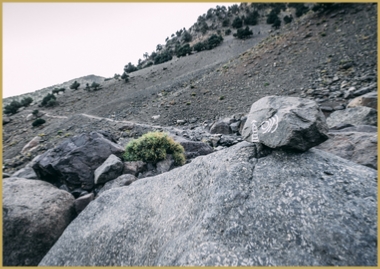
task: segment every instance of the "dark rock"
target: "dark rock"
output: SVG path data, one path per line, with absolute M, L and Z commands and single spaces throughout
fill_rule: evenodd
M 348 124 L 349 125 L 342 128 L 336 130 L 330 129 L 330 131 L 337 132 L 366 132 L 377 133 L 377 128 L 376 126 L 368 125 L 357 125 L 355 126 Z
M 240 120 L 238 121 L 231 124 L 230 123 L 230 127 L 233 133 L 237 133 L 239 131 L 240 123 L 241 123 Z
M 210 133 L 213 134 L 225 134 L 227 135 L 232 134 L 232 131 L 229 125 L 229 123 L 222 121 L 220 121 L 213 124 L 210 129 Z
M 245 116 L 241 118 L 241 121 L 239 129 L 239 134 L 242 134 L 244 126 L 247 120 L 247 117 Z
M 84 210 L 90 202 L 94 200 L 94 195 L 93 193 L 89 193 L 76 199 L 74 203 L 76 212 L 78 214 Z
M 8 117 L 3 115 L 3 125 L 5 125 L 11 122 L 12 120 L 12 119 Z
M 2 181 L 3 191 L 3 266 L 36 266 L 60 236 L 75 216 L 74 205 L 74 198 L 68 193 L 58 189 L 52 185 L 46 182 L 38 180 L 32 180 L 12 177 Z
M 209 154 L 213 152 L 213 148 L 207 144 L 202 142 L 188 140 L 184 138 L 179 136 L 171 135 L 171 136 L 174 140 L 182 145 L 185 151 L 185 155 L 186 159 L 191 159 L 200 156 Z
M 334 106 L 333 110 L 341 110 L 345 109 L 345 106 L 343 105 L 337 105 L 339 106 Z
M 111 154 L 104 163 L 95 170 L 94 175 L 94 180 L 95 184 L 102 184 L 110 180 L 112 180 L 116 178 L 122 174 L 124 167 L 124 165 L 120 158 L 112 154 Z
M 321 106 L 320 109 L 324 112 L 332 112 L 333 110 L 333 108 L 329 106 Z
M 38 177 L 40 179 L 51 182 L 58 186 L 62 185 L 63 182 L 71 186 L 80 187 L 86 190 L 91 190 L 94 185 L 94 171 L 112 154 L 120 157 L 124 152 L 124 148 L 121 146 L 114 143 L 98 132 L 90 132 L 92 133 L 75 136 L 66 140 L 56 147 L 47 151 L 38 158 L 36 163 L 32 166 Z
M 376 84 L 372 84 L 374 85 L 371 85 L 367 87 L 362 88 L 353 92 L 353 95 L 356 96 L 360 96 L 370 92 L 374 89 L 376 88 Z
M 317 146 L 317 148 L 331 153 L 341 157 L 359 164 L 367 166 L 371 168 L 377 169 L 377 133 L 371 132 L 358 132 L 348 131 L 349 127 L 338 132 L 329 132 L 329 139 L 323 143 Z
M 2 175 L 3 179 L 6 178 L 12 177 L 11 176 L 11 174 L 3 172 Z
M 336 111 L 330 114 L 326 121 L 329 127 L 331 128 L 334 126 L 341 124 L 346 123 L 354 125 L 377 125 L 377 110 L 367 107 L 359 106 L 361 107 L 348 108 L 344 110 Z
M 377 262 L 377 171 L 316 149 L 301 153 L 295 153 L 275 150 L 268 156 L 259 158 L 258 144 L 243 142 L 234 146 L 194 160 L 189 164 L 152 178 L 140 179 L 126 188 L 117 188 L 105 192 L 89 205 L 69 227 L 41 262 L 40 266 L 256 266 L 374 266 Z
M 170 170 L 174 167 L 174 160 L 171 154 L 168 154 L 165 160 L 164 160 L 157 162 L 156 167 L 157 172 L 160 173 L 164 173 Z
M 76 199 L 80 197 L 84 190 L 80 188 L 77 188 L 71 191 L 69 191 Z M 65 188 L 61 186 L 60 188 L 62 187 L 63 190 Z
M 261 143 L 271 148 L 283 148 L 295 150 L 304 151 L 323 142 L 327 139 L 328 128 L 323 114 L 320 110 L 318 104 L 312 100 L 294 97 L 267 96 L 259 100 L 252 105 L 249 113 L 247 121 L 244 126 L 242 135 L 244 140 L 251 142 Z
M 133 129 L 135 124 L 131 122 L 123 122 L 122 126 L 119 127 L 119 129 L 120 131 L 131 130 Z
M 124 162 L 124 165 L 123 174 L 130 174 L 136 176 L 140 173 L 146 171 L 147 167 L 146 168 L 146 163 L 142 161 L 127 161 L 129 162 Z
M 238 142 L 236 138 L 236 137 L 231 136 L 223 135 L 218 142 L 220 143 L 217 143 L 221 146 L 225 147 L 229 147 L 237 143 Z
M 113 180 L 107 182 L 101 189 L 98 193 L 97 196 L 98 196 L 105 191 L 109 190 L 110 189 L 126 186 L 130 185 L 132 183 L 138 179 L 134 176 L 130 174 L 124 174 Z

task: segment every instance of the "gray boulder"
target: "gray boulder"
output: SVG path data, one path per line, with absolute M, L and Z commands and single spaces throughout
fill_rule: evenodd
M 27 166 L 19 170 L 12 174 L 12 177 L 16 177 L 28 179 L 37 179 L 37 175 L 36 174 L 32 168 L 32 167 Z
M 156 169 L 158 173 L 164 173 L 174 168 L 174 160 L 172 155 L 170 154 L 168 154 L 166 158 L 164 160 L 157 162 L 156 167 Z
M 72 190 L 76 187 L 80 187 L 85 190 L 91 190 L 94 186 L 94 171 L 112 154 L 120 157 L 124 152 L 124 148 L 114 142 L 113 137 L 104 133 L 92 132 L 87 134 L 83 134 L 64 140 L 61 144 L 54 148 L 49 150 L 40 156 L 32 167 L 36 173 L 39 179 L 47 181 L 59 186 L 66 183 Z
M 228 123 L 224 121 L 220 121 L 213 124 L 210 129 L 210 133 L 213 134 L 223 134 L 227 135 L 232 134 L 232 131 L 230 127 L 229 123 Z
M 115 188 L 117 188 L 130 185 L 133 182 L 137 180 L 137 179 L 134 175 L 128 174 L 124 174 L 113 180 L 107 182 L 100 190 L 97 195 L 99 196 L 102 193 L 108 190 Z
M 305 151 L 327 140 L 327 136 L 328 128 L 326 124 L 324 115 L 319 108 L 317 103 L 312 100 L 294 97 L 272 96 L 268 96 L 259 100 L 252 105 L 242 132 L 243 139 L 249 142 L 261 143 L 271 148 L 283 148 L 301 151 Z
M 112 154 L 111 154 L 104 163 L 95 170 L 94 175 L 94 180 L 95 184 L 102 184 L 106 182 L 114 179 L 121 175 L 123 171 L 124 165 L 120 158 Z
M 182 145 L 185 151 L 185 155 L 186 159 L 191 159 L 200 156 L 209 154 L 213 152 L 214 151 L 212 147 L 205 143 L 197 141 L 194 141 L 188 140 L 180 136 L 172 135 L 171 136 L 174 140 Z
M 362 106 L 357 106 L 359 107 L 348 108 L 331 113 L 327 120 L 326 119 L 329 128 L 342 124 L 361 125 L 377 125 L 377 110 L 368 107 Z
M 274 266 L 330 266 L 334 265 L 355 266 L 377 265 L 377 171 L 316 149 L 301 153 L 288 152 L 277 150 L 264 152 L 265 145 L 244 142 L 226 149 L 194 159 L 191 163 L 155 177 L 140 179 L 126 188 L 117 188 L 106 191 L 94 201 L 75 219 L 41 262 L 41 266 Z
M 366 132 L 348 131 L 353 129 L 351 128 L 346 128 L 335 132 L 330 131 L 329 135 L 329 139 L 323 143 L 317 146 L 316 148 L 329 152 L 336 155 L 359 164 L 367 166 L 372 168 L 377 169 L 377 141 L 378 139 L 377 132 Z
M 83 211 L 90 202 L 93 201 L 94 197 L 94 195 L 93 193 L 89 193 L 89 194 L 84 195 L 76 199 L 74 204 L 77 215 L 78 214 Z
M 35 137 L 25 145 L 21 151 L 21 154 L 25 154 L 30 151 L 31 151 L 38 146 L 41 140 L 41 137 L 39 136 L 37 136 Z
M 3 266 L 36 266 L 60 236 L 64 230 L 75 216 L 74 205 L 74 197 L 66 191 L 60 190 L 49 183 L 38 180 L 32 180 L 12 177 L 3 180 Z

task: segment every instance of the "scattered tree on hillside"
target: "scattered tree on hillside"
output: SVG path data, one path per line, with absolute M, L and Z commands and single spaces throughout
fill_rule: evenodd
M 149 58 L 149 55 L 146 51 L 143 55 L 144 58 L 147 59 Z
M 206 41 L 197 43 L 193 46 L 193 50 L 198 52 L 204 50 L 210 50 L 214 48 L 220 44 L 223 40 L 223 38 L 222 36 L 213 34 L 213 35 L 209 37 Z
M 244 24 L 247 25 L 257 25 L 259 16 L 259 13 L 256 11 L 252 12 L 249 12 L 246 17 L 244 21 Z
M 124 72 L 121 77 L 121 79 L 125 80 L 125 82 L 128 82 L 129 80 L 129 75 L 125 72 Z
M 182 40 L 185 42 L 190 42 L 192 40 L 192 36 L 191 35 L 188 31 L 184 31 L 183 35 L 182 36 Z
M 154 64 L 158 64 L 166 62 L 171 60 L 172 58 L 172 57 L 171 53 L 167 50 L 164 51 L 157 55 L 154 61 Z
M 235 28 L 241 28 L 243 26 L 243 22 L 241 18 L 238 16 L 233 20 L 232 25 L 232 27 Z
M 62 92 L 60 91 L 65 92 L 65 88 L 56 88 L 52 90 L 52 94 L 59 94 L 59 92 Z
M 272 25 L 272 27 L 276 28 L 274 29 L 279 29 L 281 25 L 281 21 L 278 17 Z
M 101 85 L 99 83 L 93 82 L 90 87 L 95 91 L 99 90 L 100 88 L 101 90 Z
M 130 61 L 124 68 L 124 70 L 125 72 L 130 73 L 138 70 L 136 66 L 134 66 Z
M 21 107 L 22 107 L 21 103 L 17 101 L 13 100 L 10 104 L 5 106 L 4 109 L 4 113 L 7 114 L 13 114 L 17 113 L 17 110 Z
M 223 20 L 222 25 L 224 27 L 228 27 L 230 24 L 230 20 L 227 18 Z
M 27 107 L 28 106 L 33 102 L 33 99 L 30 97 L 26 97 L 22 99 L 21 102 L 21 106 Z
M 290 23 L 293 19 L 292 15 L 288 16 L 287 14 L 283 19 L 285 23 L 286 24 Z
M 48 93 L 43 99 L 40 105 L 40 106 L 51 107 L 55 105 L 56 105 L 56 98 L 54 94 L 52 94 Z
M 309 10 L 309 8 L 303 4 L 301 3 L 289 3 L 288 6 L 289 7 L 295 8 L 296 10 L 296 14 L 295 12 L 296 17 L 300 17 L 304 14 L 306 14 Z
M 231 34 L 231 30 L 230 29 L 226 29 L 225 31 L 225 35 L 230 35 Z
M 74 83 L 70 85 L 70 89 L 77 90 L 80 86 L 80 82 L 79 84 L 76 80 Z
M 176 56 L 179 57 L 186 56 L 187 54 L 191 54 L 191 48 L 189 44 L 186 44 L 182 46 L 176 51 Z
M 35 120 L 32 124 L 32 126 L 36 127 L 41 125 L 45 123 L 46 121 L 43 119 L 39 118 Z
M 228 12 L 232 12 L 230 13 L 235 14 L 239 11 L 239 8 L 237 4 L 235 4 L 229 7 L 228 8 Z
M 249 28 L 247 25 L 245 29 L 239 28 L 241 29 L 237 29 L 237 33 L 233 34 L 233 36 L 238 38 L 240 39 L 244 39 L 248 38 L 253 35 L 253 33 Z

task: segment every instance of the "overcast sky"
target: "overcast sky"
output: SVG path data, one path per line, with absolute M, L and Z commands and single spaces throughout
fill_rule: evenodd
M 121 74 L 125 65 L 130 62 L 136 65 L 139 58 L 143 59 L 143 54 L 147 51 L 150 55 L 155 49 L 157 44 L 165 44 L 165 39 L 184 27 L 187 29 L 195 23 L 199 15 L 205 14 L 210 7 L 214 8 L 218 5 L 230 6 L 234 3 L 214 3 L 207 3 L 3 3 L 3 98 L 34 91 L 70 80 L 79 77 L 92 74 L 105 77 L 111 77 L 116 73 Z

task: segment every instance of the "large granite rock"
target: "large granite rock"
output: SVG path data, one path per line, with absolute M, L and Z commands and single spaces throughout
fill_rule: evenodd
M 74 203 L 74 198 L 70 193 L 58 189 L 49 183 L 39 180 L 32 180 L 12 177 L 3 180 L 3 265 L 8 266 L 36 266 L 56 241 L 75 216 Z
M 357 107 L 360 106 L 364 106 L 372 108 L 377 110 L 377 98 L 378 100 L 377 92 L 371 92 L 355 98 L 346 106 L 349 108 Z
M 213 124 L 210 129 L 210 133 L 213 134 L 223 134 L 227 135 L 232 134 L 232 131 L 230 127 L 229 123 L 228 123 L 224 121 L 220 121 Z
M 359 107 L 347 108 L 344 110 L 335 111 L 326 119 L 327 123 L 330 128 L 341 124 L 362 125 L 377 125 L 377 110 L 368 107 L 362 106 L 357 106 Z
M 205 143 L 197 141 L 192 141 L 184 138 L 180 136 L 172 135 L 171 136 L 172 138 L 183 146 L 185 150 L 185 155 L 186 159 L 191 159 L 200 156 L 209 154 L 213 152 L 214 151 L 212 147 Z
M 252 104 L 250 112 L 247 116 L 247 120 L 242 131 L 242 135 L 245 140 L 249 142 L 261 143 L 271 148 L 283 148 L 301 151 L 305 151 L 323 142 L 328 139 L 327 133 L 328 129 L 326 124 L 324 115 L 319 108 L 317 103 L 312 100 L 294 97 L 273 96 L 269 96 L 263 98 Z
M 362 266 L 377 264 L 377 171 L 354 163 L 323 151 L 312 149 L 304 153 L 297 153 L 278 150 L 260 150 L 267 148 L 261 144 L 244 142 L 226 149 L 194 159 L 191 163 L 155 177 L 140 179 L 129 186 L 106 191 L 88 206 L 70 225 L 41 262 L 41 266 L 250 266 L 329 266 L 333 265 Z
M 99 196 L 101 194 L 106 191 L 111 189 L 116 188 L 127 186 L 137 180 L 137 179 L 134 175 L 130 174 L 124 174 L 113 180 L 107 182 L 99 191 L 97 195 Z
M 66 184 L 72 189 L 79 187 L 85 190 L 91 190 L 94 186 L 94 171 L 112 154 L 120 156 L 124 153 L 124 148 L 114 142 L 112 136 L 106 133 L 92 132 L 87 134 L 83 134 L 67 139 L 55 148 L 49 150 L 40 156 L 32 167 L 36 173 L 39 179 L 50 182 L 58 186 L 62 184 Z

